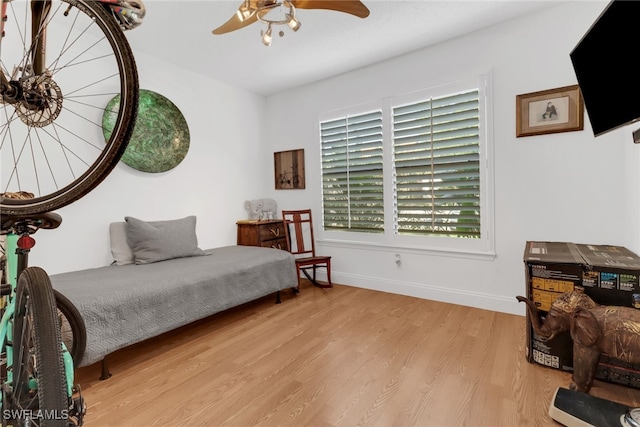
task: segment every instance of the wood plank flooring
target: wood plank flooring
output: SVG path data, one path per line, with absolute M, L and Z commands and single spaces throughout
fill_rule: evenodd
M 523 317 L 339 285 L 331 289 L 319 289 L 304 283 L 298 296 L 286 291 L 279 306 L 271 296 L 222 313 L 117 352 L 108 358 L 113 378 L 100 382 L 100 363 L 79 369 L 76 377 L 88 404 L 85 426 L 481 426 L 557 426 L 547 415 L 550 398 L 557 387 L 568 387 L 571 374 L 532 364 L 525 361 L 525 321 Z M 640 407 L 640 390 L 597 381 L 590 394 Z

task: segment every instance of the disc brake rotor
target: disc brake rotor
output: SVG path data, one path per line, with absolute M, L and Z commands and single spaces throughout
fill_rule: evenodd
M 23 123 L 32 127 L 43 127 L 52 123 L 59 115 L 62 109 L 63 96 L 60 87 L 52 79 L 50 75 L 45 74 L 34 76 L 30 76 L 21 81 L 23 93 L 23 99 L 14 105 L 19 116 Z

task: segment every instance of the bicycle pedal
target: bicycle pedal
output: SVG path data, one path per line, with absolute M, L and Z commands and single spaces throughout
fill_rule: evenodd
M 78 416 L 82 416 L 87 413 L 86 412 L 87 408 L 86 403 L 83 397 L 72 398 L 72 410 L 74 414 Z
M 71 417 L 76 419 L 78 421 L 72 425 L 79 427 L 83 425 L 83 418 L 86 413 L 87 409 L 86 403 L 83 397 L 82 398 L 81 390 L 79 385 L 75 385 L 73 388 L 73 393 L 78 393 L 78 397 L 71 397 L 71 403 L 69 413 Z

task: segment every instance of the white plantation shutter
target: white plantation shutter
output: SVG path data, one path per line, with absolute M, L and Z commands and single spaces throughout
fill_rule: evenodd
M 353 243 L 395 248 L 468 254 L 474 257 L 494 256 L 493 170 L 492 85 L 490 72 L 439 85 L 321 113 L 320 125 L 323 219 L 319 238 L 330 244 Z
M 393 127 L 394 179 L 394 231 L 398 234 L 438 235 L 461 238 L 480 238 L 480 164 L 479 93 L 477 89 L 392 108 Z
M 384 232 L 383 173 L 383 160 L 382 111 L 378 110 L 361 114 L 320 122 L 322 157 L 323 224 L 325 230 L 353 231 L 379 233 Z

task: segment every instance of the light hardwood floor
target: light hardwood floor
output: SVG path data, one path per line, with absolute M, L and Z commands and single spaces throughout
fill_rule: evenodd
M 547 415 L 550 399 L 556 388 L 569 386 L 570 374 L 525 362 L 525 318 L 517 316 L 339 285 L 331 289 L 318 289 L 304 283 L 298 296 L 286 291 L 279 306 L 271 296 L 227 311 L 145 342 L 116 352 L 108 358 L 113 377 L 105 381 L 99 381 L 100 364 L 78 369 L 77 378 L 88 404 L 86 426 L 390 426 L 557 426 Z M 596 381 L 591 394 L 634 406 L 640 406 L 640 390 Z

